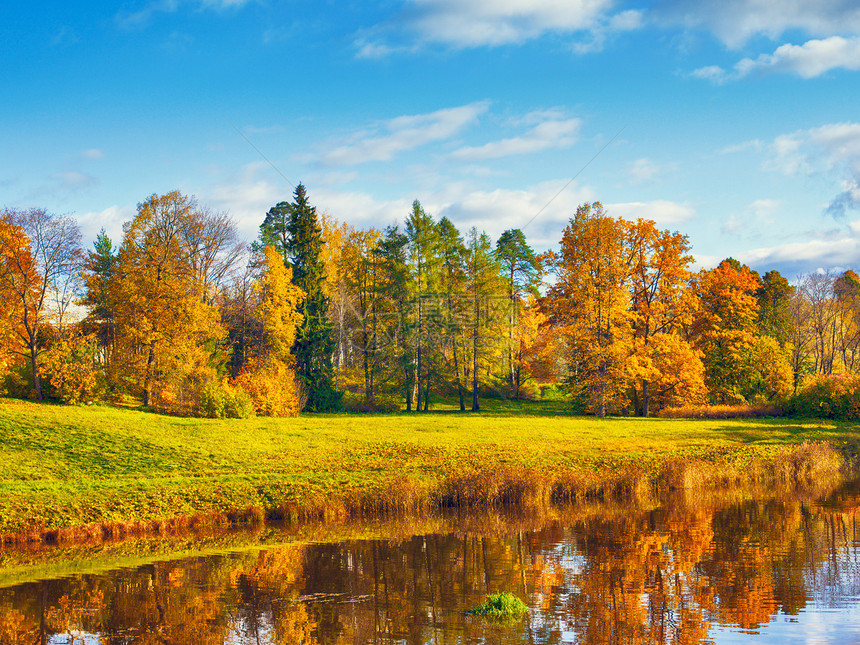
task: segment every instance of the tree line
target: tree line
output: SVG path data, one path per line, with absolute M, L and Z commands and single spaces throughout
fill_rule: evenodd
M 232 219 L 178 192 L 149 196 L 125 225 L 119 247 L 102 231 L 86 252 L 75 220 L 38 209 L 6 209 L 0 212 L 0 303 L 3 382 L 8 395 L 80 403 L 100 399 L 137 402 L 163 412 L 212 416 L 290 415 L 302 410 L 429 410 L 438 401 L 452 402 L 462 410 L 480 410 L 482 397 L 564 397 L 579 413 L 648 415 L 666 408 L 692 405 L 783 402 L 813 380 L 855 373 L 860 367 L 860 277 L 854 272 L 805 274 L 792 284 L 775 270 L 761 275 L 730 257 L 713 269 L 695 271 L 688 237 L 641 219 L 634 222 L 610 216 L 599 202 L 582 204 L 568 221 L 557 248 L 537 255 L 520 229 L 506 230 L 495 242 L 474 227 L 462 234 L 448 218 L 434 219 L 416 199 L 403 222 L 383 228 L 357 228 L 316 211 L 301 183 L 290 201 L 279 202 L 266 213 L 254 243 L 243 242 Z

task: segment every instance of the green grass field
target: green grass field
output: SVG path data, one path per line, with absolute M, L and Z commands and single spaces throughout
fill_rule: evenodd
M 287 419 L 208 420 L 169 417 L 141 411 L 104 406 L 70 407 L 0 399 L 0 533 L 32 532 L 100 523 L 145 521 L 255 507 L 270 515 L 273 509 L 312 508 L 349 498 L 398 495 L 405 481 L 431 489 L 446 480 L 468 477 L 469 473 L 588 473 L 597 478 L 637 468 L 655 479 L 662 465 L 671 458 L 730 462 L 742 470 L 750 460 L 766 460 L 805 440 L 826 441 L 855 456 L 860 448 L 860 433 L 854 425 L 782 419 L 756 420 L 603 419 L 559 416 L 558 404 L 496 404 L 495 409 L 475 415 L 452 412 L 380 415 L 311 415 Z

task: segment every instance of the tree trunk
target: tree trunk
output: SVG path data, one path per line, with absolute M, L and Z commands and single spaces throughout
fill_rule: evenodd
M 473 338 L 473 363 L 472 370 L 473 392 L 472 411 L 479 411 L 478 388 L 478 349 L 479 319 L 479 307 L 477 293 L 474 300 L 474 315 Z
M 37 400 L 42 401 L 44 400 L 38 362 L 38 347 L 34 338 L 33 337 L 29 344 L 31 365 L 34 389 L 36 394 Z
M 452 340 L 452 349 L 454 362 L 456 382 L 460 407 L 460 411 L 465 411 L 463 387 L 462 386 L 460 375 L 460 370 L 458 362 L 458 352 L 457 348 L 456 335 Z
M 153 341 L 149 347 L 144 388 L 144 407 L 151 407 L 152 403 L 152 391 L 154 378 L 155 344 Z
M 650 410 L 650 384 L 647 380 L 643 380 L 642 385 L 643 389 L 642 412 L 642 417 L 648 417 Z

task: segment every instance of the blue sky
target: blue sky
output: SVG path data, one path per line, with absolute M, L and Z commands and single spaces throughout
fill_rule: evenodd
M 229 211 L 250 241 L 270 206 L 291 197 L 294 182 L 302 181 L 318 209 L 361 228 L 401 222 L 417 198 L 434 217 L 448 216 L 464 233 L 472 224 L 496 237 L 506 228 L 521 227 L 536 250 L 553 247 L 578 203 L 600 200 L 614 216 L 653 218 L 662 227 L 687 233 L 700 266 L 732 255 L 762 272 L 776 268 L 790 279 L 806 271 L 860 268 L 860 5 L 854 0 L 675 0 L 632 2 L 605 0 L 385 0 L 378 2 L 291 0 L 133 0 L 125 3 L 73 2 L 6 3 L 0 13 L 0 141 L 0 207 L 38 206 L 77 217 L 88 245 L 102 225 L 119 244 L 122 225 L 148 195 L 179 188 L 213 209 Z

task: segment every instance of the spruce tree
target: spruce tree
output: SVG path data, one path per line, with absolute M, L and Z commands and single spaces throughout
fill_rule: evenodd
M 332 386 L 334 341 L 328 315 L 328 300 L 324 293 L 325 269 L 321 253 L 323 241 L 315 207 L 311 206 L 304 186 L 300 183 L 295 189 L 293 202 L 289 204 L 282 202 L 269 211 L 261 228 L 260 238 L 263 244 L 273 244 L 284 256 L 286 261 L 292 269 L 292 281 L 305 292 L 305 297 L 299 308 L 303 320 L 298 330 L 292 352 L 296 359 L 296 374 L 307 390 L 306 409 L 312 411 L 326 411 L 338 407 L 340 395 Z

